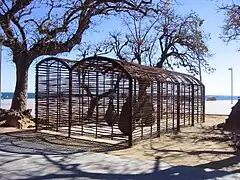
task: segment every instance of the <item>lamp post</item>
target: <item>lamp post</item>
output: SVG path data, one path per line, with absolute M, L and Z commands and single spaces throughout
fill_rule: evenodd
M 233 68 L 231 67 L 232 68 L 227 69 L 231 71 L 231 104 L 233 104 Z
M 2 69 L 1 65 L 2 67 L 2 46 L 0 43 L 0 109 L 2 107 L 1 100 L 2 102 L 2 97 L 1 84 L 1 79 Z

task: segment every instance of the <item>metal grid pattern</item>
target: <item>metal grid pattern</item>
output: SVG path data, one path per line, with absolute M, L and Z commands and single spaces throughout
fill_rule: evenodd
M 38 63 L 36 67 L 36 112 L 37 124 L 36 128 L 46 128 L 57 131 L 68 132 L 68 135 L 92 136 L 96 138 L 108 139 L 126 143 L 129 147 L 135 142 L 139 140 L 158 136 L 162 133 L 170 131 L 179 131 L 181 126 L 193 125 L 199 122 L 204 122 L 204 115 L 205 107 L 204 102 L 205 92 L 204 85 L 192 76 L 157 68 L 101 57 L 90 57 L 77 62 L 55 58 L 48 58 Z

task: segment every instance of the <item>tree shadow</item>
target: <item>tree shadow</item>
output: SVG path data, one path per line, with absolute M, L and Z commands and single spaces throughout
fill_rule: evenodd
M 120 173 L 113 168 L 107 168 L 103 166 L 103 163 L 99 162 L 91 162 L 90 164 L 72 163 L 62 163 L 62 161 L 56 160 L 47 155 L 42 155 L 48 162 L 50 166 L 54 166 L 60 170 L 54 173 L 50 173 L 43 175 L 33 175 L 29 174 L 27 178 L 28 180 L 43 179 L 57 179 L 78 178 L 78 177 L 90 179 L 103 179 L 107 180 L 118 179 L 126 180 L 124 179 L 139 180 L 147 179 L 156 180 L 162 180 L 185 179 L 202 179 L 200 180 L 208 179 L 212 179 L 230 176 L 234 175 L 232 172 L 213 170 L 207 170 L 202 168 L 196 167 L 186 166 L 182 166 L 162 167 L 159 159 L 156 159 L 154 163 L 150 164 L 153 166 L 146 172 L 143 171 L 139 173 L 133 171 L 133 172 L 128 173 L 126 168 L 125 171 L 121 171 L 121 169 L 125 169 L 120 167 Z M 121 166 L 121 164 L 116 164 L 116 166 Z M 96 169 L 90 167 L 92 167 L 99 167 Z M 86 171 L 86 166 L 89 166 Z
M 235 165 L 236 165 L 240 166 L 240 156 L 231 156 L 233 157 L 228 157 L 228 158 L 216 161 L 208 162 L 210 163 L 201 164 L 195 167 L 205 168 L 218 169 L 220 169 L 228 167 Z M 240 169 L 238 167 L 238 170 L 234 171 L 231 172 L 240 173 Z
M 0 134 L 0 151 L 8 152 L 10 153 L 33 154 L 65 154 L 83 152 L 87 151 L 98 152 L 107 152 L 109 151 L 125 149 L 127 147 L 123 144 L 111 144 L 100 142 L 70 138 L 51 134 L 36 132 L 33 130 L 27 130 L 25 131 L 21 131 L 5 133 Z
M 207 168 L 219 170 L 220 169 L 227 168 L 240 165 L 240 158 L 239 153 L 234 150 L 230 151 L 220 150 L 187 150 L 171 149 L 166 146 L 165 148 L 157 148 L 153 147 L 152 143 L 150 143 L 150 149 L 149 146 L 143 146 L 144 149 L 145 147 L 145 155 L 155 156 L 155 158 L 159 159 L 162 157 L 158 154 L 163 154 L 162 156 L 166 157 L 177 158 L 181 158 L 182 154 L 185 154 L 185 156 L 189 155 L 189 157 L 192 156 L 197 156 L 200 160 L 202 155 L 204 157 L 205 154 L 209 154 L 213 155 L 217 157 L 219 156 L 223 156 L 227 155 L 229 156 L 224 159 L 213 161 L 213 159 L 209 159 L 210 162 L 198 165 L 196 165 L 196 167 L 203 168 Z
M 239 170 L 230 172 L 221 170 L 207 170 L 203 168 L 213 168 L 215 164 L 223 163 L 223 161 L 213 162 L 196 166 L 170 166 L 164 163 L 160 162 L 160 158 L 158 158 L 154 161 L 146 161 L 134 160 L 129 158 L 125 158 L 94 153 L 89 156 L 85 153 L 85 149 L 79 149 L 75 150 L 70 148 L 62 150 L 63 146 L 56 144 L 58 143 L 51 144 L 51 141 L 44 142 L 41 144 L 40 140 L 28 132 L 23 133 L 18 132 L 16 133 L 0 134 L 0 144 L 1 160 L 2 166 L 8 164 L 9 170 L 8 168 L 9 174 L 15 174 L 20 179 L 73 179 L 77 178 L 94 179 L 103 179 L 107 180 L 118 179 L 132 179 L 134 180 L 149 179 L 153 180 L 158 179 L 168 180 L 179 179 L 207 179 L 231 176 L 235 173 L 240 173 Z M 36 154 L 38 158 L 34 158 L 34 166 L 27 167 L 27 166 L 22 167 L 18 165 L 27 157 L 27 161 L 33 161 L 32 159 Z M 103 143 L 99 144 L 95 144 L 94 146 L 99 146 L 100 150 L 94 152 L 100 152 L 109 150 L 108 146 L 103 149 Z M 229 165 L 240 162 L 230 157 L 227 161 Z M 206 153 L 203 151 L 196 152 L 187 152 L 190 154 L 197 154 Z M 84 146 L 84 148 L 91 148 L 90 146 L 84 145 L 85 141 L 84 140 L 80 146 Z M 212 153 L 219 155 L 225 152 L 217 151 Z M 16 153 L 16 156 L 7 154 L 3 152 Z M 169 153 L 168 149 L 162 149 L 162 151 Z M 23 134 L 26 133 L 26 136 L 22 138 Z M 11 164 L 15 163 L 15 167 Z M 2 171 L 1 165 L 0 167 L 0 171 Z M 157 148 L 155 152 L 159 151 Z

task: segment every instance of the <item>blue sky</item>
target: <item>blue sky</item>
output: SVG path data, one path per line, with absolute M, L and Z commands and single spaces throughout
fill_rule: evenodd
M 210 63 L 216 70 L 213 74 L 209 74 L 203 73 L 203 82 L 206 87 L 206 94 L 211 95 L 230 95 L 230 71 L 227 69 L 232 66 L 233 68 L 234 95 L 240 95 L 240 82 L 237 77 L 240 77 L 240 52 L 235 51 L 239 46 L 238 42 L 233 42 L 227 45 L 219 39 L 219 35 L 221 32 L 221 26 L 223 25 L 223 21 L 224 17 L 222 12 L 217 12 L 217 7 L 214 1 L 208 0 L 178 0 L 183 4 L 178 9 L 179 12 L 186 13 L 192 10 L 198 13 L 200 17 L 205 20 L 204 25 L 204 29 L 206 33 L 211 33 L 211 39 L 208 43 L 212 53 L 215 55 L 210 59 Z M 3 50 L 2 77 L 2 92 L 13 92 L 15 84 L 15 66 L 11 61 L 11 57 L 5 47 Z M 88 31 L 84 38 L 88 40 L 95 39 L 94 40 L 99 40 L 105 36 L 108 32 L 114 30 L 113 28 L 121 28 L 121 24 L 117 21 L 113 19 L 107 19 L 101 24 L 96 26 L 95 29 L 99 31 L 97 33 L 93 30 Z M 36 63 L 33 63 L 30 68 L 29 75 L 29 92 L 35 92 L 35 67 Z M 233 0 L 219 0 L 217 4 L 227 3 L 231 3 Z M 76 59 L 76 53 L 72 52 L 74 53 L 69 54 L 68 58 Z M 181 72 L 185 72 L 185 69 L 175 69 Z M 240 0 L 235 0 L 235 3 L 240 4 Z

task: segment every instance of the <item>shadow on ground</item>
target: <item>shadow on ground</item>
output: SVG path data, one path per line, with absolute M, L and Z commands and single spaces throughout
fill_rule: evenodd
M 76 163 L 67 163 L 61 160 L 56 160 L 48 155 L 41 155 L 47 162 L 45 166 L 40 168 L 44 168 L 44 170 L 39 169 L 39 173 L 29 173 L 23 178 L 18 178 L 21 179 L 35 180 L 38 179 L 101 179 L 108 180 L 119 179 L 126 180 L 124 179 L 139 180 L 147 179 L 156 180 L 191 180 L 201 179 L 201 180 L 221 178 L 224 179 L 237 179 L 237 173 L 240 173 L 240 171 L 236 171 L 232 172 L 213 170 L 209 170 L 201 168 L 188 166 L 175 166 L 161 169 L 161 165 L 158 159 L 153 163 L 150 169 L 147 165 L 147 170 L 139 172 L 137 171 L 137 167 L 124 167 L 124 164 L 116 163 L 118 164 L 108 164 L 106 165 L 104 161 L 98 162 L 81 163 L 81 160 Z M 55 166 L 56 170 L 52 172 L 48 170 L 53 168 Z M 46 171 L 47 169 L 49 173 L 40 173 Z M 145 165 L 143 161 L 141 166 L 144 167 Z M 129 160 L 128 165 L 131 164 L 131 160 Z M 116 168 L 110 166 L 121 166 Z M 114 163 L 114 160 L 111 161 Z M 15 173 L 14 171 L 11 173 Z M 240 174 L 238 174 L 239 178 Z
M 196 166 L 170 166 L 162 163 L 158 157 L 153 161 L 144 161 L 127 158 L 118 157 L 104 154 L 99 154 L 91 153 L 88 151 L 99 152 L 104 152 L 126 148 L 122 146 L 115 146 L 107 144 L 83 140 L 76 140 L 53 135 L 38 133 L 33 133 L 33 131 L 23 131 L 19 132 L 0 134 L 0 158 L 1 162 L 0 169 L 0 179 L 11 177 L 17 179 L 90 179 L 103 179 L 107 180 L 118 179 L 135 179 L 133 180 L 149 179 L 153 180 L 158 179 L 169 180 L 180 179 L 184 180 L 189 179 L 210 179 L 223 178 L 236 179 L 240 169 L 229 172 L 230 171 L 207 169 L 212 167 L 215 168 L 217 163 L 219 165 L 219 169 L 224 165 L 228 164 L 230 165 L 240 163 L 236 156 L 223 160 L 227 162 L 219 161 L 213 162 Z M 199 150 L 199 152 L 188 152 L 189 154 L 193 153 L 197 154 L 206 153 Z M 225 152 L 217 151 L 212 153 L 220 154 Z M 166 149 L 161 149 L 161 151 L 170 152 Z
M 32 154 L 65 154 L 90 151 L 95 152 L 105 152 L 123 149 L 127 147 L 119 143 L 115 145 L 105 143 L 71 138 L 66 137 L 62 136 L 36 132 L 33 130 L 26 130 L 24 131 L 20 131 L 4 133 L 0 134 L 0 151 L 3 151 L 11 153 Z

